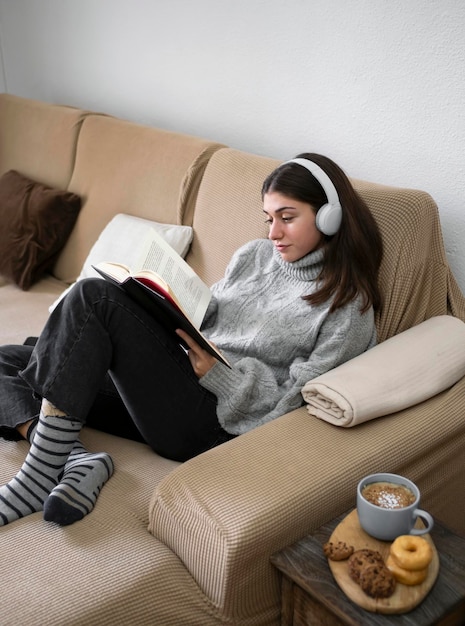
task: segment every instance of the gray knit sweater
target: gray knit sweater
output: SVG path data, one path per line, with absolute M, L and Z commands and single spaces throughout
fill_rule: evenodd
M 303 405 L 301 390 L 306 382 L 354 357 L 376 344 L 376 334 L 373 309 L 362 315 L 360 311 L 360 300 L 356 300 L 330 314 L 330 302 L 318 306 L 310 305 L 300 297 L 314 291 L 316 278 L 322 268 L 323 250 L 312 252 L 296 262 L 289 263 L 283 260 L 270 240 L 260 239 L 248 243 L 235 253 L 226 271 L 224 278 L 212 287 L 213 296 L 202 327 L 206 336 L 215 343 L 232 365 L 232 369 L 218 362 L 199 381 L 218 398 L 217 415 L 222 427 L 231 434 L 241 434 Z

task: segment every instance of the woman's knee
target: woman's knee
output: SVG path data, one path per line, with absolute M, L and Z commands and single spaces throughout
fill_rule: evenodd
M 96 277 L 90 277 L 77 281 L 67 296 L 82 297 L 91 297 L 92 299 L 99 298 L 107 294 L 111 288 L 117 287 L 100 278 Z
M 93 310 L 97 304 L 109 299 L 117 299 L 122 290 L 115 285 L 97 277 L 92 277 L 80 280 L 75 283 L 73 287 L 66 296 L 60 303 L 64 311 L 65 310 L 76 312 L 82 310 L 87 310 L 90 306 Z

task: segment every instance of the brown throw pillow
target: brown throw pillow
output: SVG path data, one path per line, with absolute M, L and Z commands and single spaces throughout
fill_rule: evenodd
M 68 238 L 75 223 L 81 207 L 80 197 L 73 193 L 56 189 L 30 179 L 16 171 L 11 170 L 0 177 L 0 274 L 14 282 L 24 290 L 29 289 L 53 264 Z

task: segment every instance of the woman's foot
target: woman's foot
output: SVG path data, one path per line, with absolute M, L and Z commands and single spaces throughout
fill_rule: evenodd
M 46 499 L 61 479 L 66 462 L 81 430 L 81 423 L 66 416 L 44 400 L 36 430 L 31 443 L 31 447 L 19 472 L 10 482 L 0 488 L 0 526 L 5 525 L 17 519 L 42 510 Z
M 62 525 L 68 525 L 80 520 L 93 510 L 98 496 L 103 486 L 112 475 L 114 470 L 113 460 L 106 452 L 91 453 L 86 449 L 78 438 L 66 462 L 61 480 L 52 490 L 44 503 L 44 519 Z M 29 442 L 33 440 L 37 426 L 37 422 L 32 422 L 24 432 Z
M 114 466 L 111 458 L 106 452 L 94 453 L 88 452 L 79 441 L 75 445 L 66 464 L 63 476 L 60 482 L 51 492 L 44 504 L 44 519 L 62 525 L 68 525 L 80 520 L 93 510 L 98 496 L 103 486 L 113 474 Z

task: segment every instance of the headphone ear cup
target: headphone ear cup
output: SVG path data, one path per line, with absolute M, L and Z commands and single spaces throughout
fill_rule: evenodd
M 327 203 L 323 205 L 318 211 L 316 217 L 316 226 L 319 231 L 328 236 L 334 235 L 339 229 L 342 218 L 342 213 L 341 206 Z

